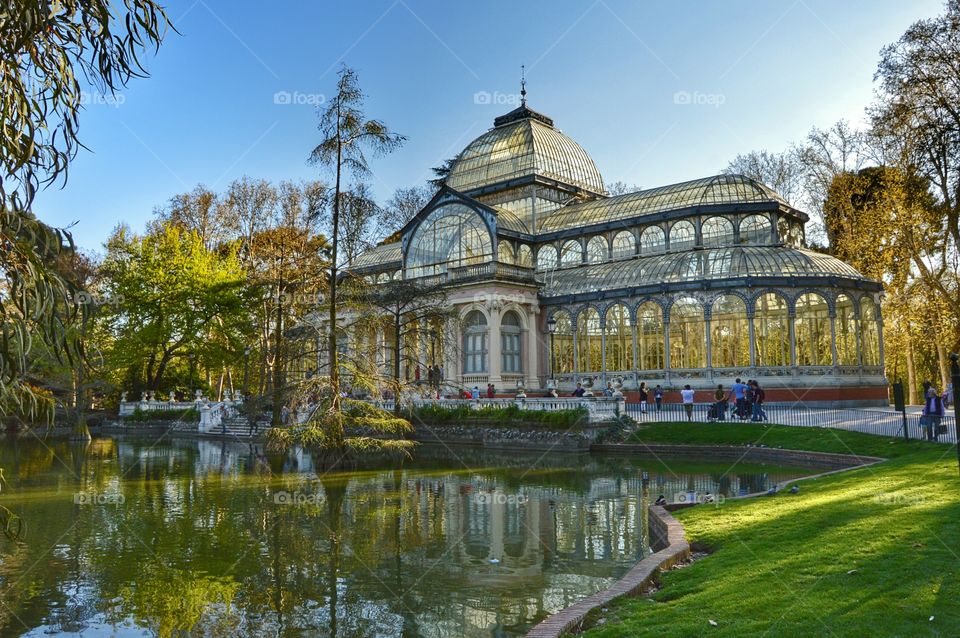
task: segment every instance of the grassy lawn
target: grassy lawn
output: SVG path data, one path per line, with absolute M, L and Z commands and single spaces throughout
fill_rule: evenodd
M 891 459 L 875 466 L 799 483 L 800 493 L 727 502 L 719 506 L 700 506 L 677 513 L 691 541 L 708 546 L 714 553 L 682 569 L 664 573 L 661 590 L 651 597 L 621 600 L 602 615 L 603 623 L 586 633 L 590 637 L 642 636 L 960 636 L 960 480 L 955 447 L 901 441 L 842 431 L 743 424 L 682 424 L 657 424 L 641 429 L 634 438 L 641 441 L 740 444 L 759 442 L 768 446 L 884 456 Z

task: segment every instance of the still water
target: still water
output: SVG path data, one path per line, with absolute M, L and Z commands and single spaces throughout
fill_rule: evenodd
M 27 533 L 19 545 L 0 539 L 0 636 L 370 636 L 519 636 L 546 616 L 610 584 L 647 552 L 646 506 L 663 493 L 669 500 L 692 491 L 729 495 L 763 490 L 778 481 L 814 472 L 804 469 L 590 456 L 488 453 L 467 449 L 421 449 L 402 462 L 371 462 L 347 469 L 323 470 L 303 451 L 271 456 L 258 445 L 190 440 L 162 441 L 102 437 L 87 444 L 0 438 L 0 464 L 6 476 L 0 503 L 24 519 Z

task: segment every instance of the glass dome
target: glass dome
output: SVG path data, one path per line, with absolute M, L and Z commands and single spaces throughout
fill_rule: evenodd
M 542 296 L 551 297 L 599 291 L 607 291 L 654 284 L 731 279 L 750 277 L 833 277 L 862 280 L 863 276 L 851 266 L 829 255 L 800 249 L 761 247 L 736 247 L 711 249 L 646 257 L 624 262 L 612 262 L 560 270 L 549 274 L 546 278 Z
M 497 119 L 498 125 L 471 142 L 459 156 L 446 180 L 447 185 L 458 191 L 467 192 L 477 188 L 535 174 L 599 194 L 605 192 L 602 178 L 594 162 L 581 146 L 552 126 L 552 120 L 523 106 L 511 113 Z

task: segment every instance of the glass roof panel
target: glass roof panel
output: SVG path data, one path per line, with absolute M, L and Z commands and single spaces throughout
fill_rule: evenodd
M 374 247 L 364 252 L 354 260 L 351 268 L 361 268 L 379 265 L 387 266 L 402 261 L 402 249 L 400 241 Z
M 711 205 L 766 202 L 784 204 L 788 203 L 768 187 L 750 178 L 739 175 L 720 175 L 631 193 L 618 196 L 571 204 L 561 208 L 543 219 L 538 230 L 543 233 L 552 232 L 593 224 L 626 219 L 650 214 L 691 207 Z
M 824 277 L 839 276 L 856 279 L 866 279 L 849 265 L 831 256 L 806 250 L 778 247 L 736 247 L 648 256 L 627 261 L 592 264 L 556 271 L 543 281 L 542 296 L 547 298 L 588 292 L 613 290 L 655 284 L 751 277 L 799 276 L 804 277 Z

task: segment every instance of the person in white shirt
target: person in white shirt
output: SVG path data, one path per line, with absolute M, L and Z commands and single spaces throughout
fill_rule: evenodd
M 694 402 L 694 398 L 695 392 L 688 383 L 681 392 L 682 402 L 688 421 L 692 421 Z

